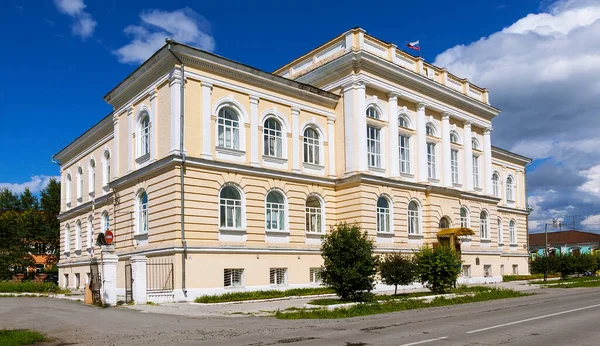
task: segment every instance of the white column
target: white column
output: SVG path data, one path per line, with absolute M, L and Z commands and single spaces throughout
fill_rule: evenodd
M 119 135 L 119 130 L 118 121 L 119 119 L 116 113 L 113 117 L 114 138 L 113 139 L 113 148 L 111 158 L 112 162 L 111 173 L 113 176 L 112 178 L 113 180 L 119 177 L 119 140 L 120 140 Z
M 485 193 L 489 195 L 493 195 L 492 178 L 492 163 L 491 140 L 491 128 L 486 128 L 483 137 L 484 141 L 483 146 L 484 155 L 483 153 L 484 167 L 483 173 L 485 188 Z
M 300 165 L 301 159 L 300 146 L 303 144 L 300 142 L 300 138 L 299 117 L 300 109 L 293 106 L 291 110 L 292 118 L 292 147 L 293 151 L 292 156 L 292 171 L 295 173 L 300 173 L 301 171 Z
M 180 117 L 181 107 L 180 109 L 181 99 L 181 85 L 182 81 L 178 71 L 173 71 L 170 78 L 170 130 L 170 154 L 179 154 L 180 140 L 180 130 L 181 126 Z
M 136 157 L 136 155 L 133 140 L 134 142 L 135 136 L 135 131 L 133 121 L 133 107 L 129 107 L 127 111 L 128 126 L 127 131 L 128 150 L 127 159 L 127 173 L 130 173 L 133 169 L 132 165 L 133 161 Z
M 345 173 L 348 174 L 357 170 L 357 159 L 354 151 L 356 142 L 355 133 L 356 124 L 354 120 L 355 109 L 354 100 L 355 102 L 354 84 L 344 86 L 344 121 L 345 155 Z
M 113 253 L 113 251 L 109 251 L 103 250 L 102 253 L 103 260 L 102 261 L 102 300 L 104 304 L 114 306 L 117 302 L 117 291 L 116 293 L 117 285 L 117 274 L 118 256 Z
M 418 180 L 421 182 L 428 182 L 427 150 L 426 133 L 426 128 L 425 109 L 426 105 L 423 103 L 419 103 L 417 106 L 417 147 L 418 153 L 417 157 L 418 171 Z
M 521 196 L 520 192 L 521 176 L 521 171 L 517 169 L 515 176 L 513 189 L 513 193 L 515 200 L 515 207 L 517 208 L 521 207 Z
M 147 260 L 146 256 L 132 256 L 130 260 L 131 266 L 131 276 L 133 281 L 132 286 L 132 297 L 135 304 L 147 304 L 147 297 L 146 268 Z
M 500 202 L 504 205 L 508 204 L 507 203 L 506 196 L 506 166 L 503 166 L 499 184 L 500 194 L 501 199 L 502 197 L 503 202 Z
M 449 123 L 450 116 L 448 113 L 444 113 L 442 119 L 442 132 L 441 136 L 442 140 L 442 170 L 442 182 L 443 186 L 449 187 L 453 186 L 452 182 L 451 167 L 451 152 L 450 129 L 450 121 Z
M 334 122 L 335 122 L 334 118 L 329 117 L 327 121 L 328 125 L 328 137 L 329 157 L 328 161 L 329 167 L 329 177 L 335 177 L 336 173 L 336 167 L 335 163 L 336 159 L 335 150 L 335 129 Z
M 158 102 L 157 93 L 157 89 L 152 89 L 149 93 L 151 108 L 150 130 L 151 132 L 150 139 L 151 143 L 150 152 L 150 161 L 155 161 L 157 153 L 158 131 L 157 122 L 158 117 L 157 113 L 158 109 L 157 100 Z
M 473 161 L 472 144 L 471 123 L 467 121 L 464 126 L 463 137 L 464 161 L 464 185 L 466 191 L 473 191 Z
M 356 155 L 358 159 L 357 166 L 358 171 L 368 171 L 367 148 L 367 126 L 365 106 L 366 100 L 366 85 L 362 82 L 355 83 L 356 107 L 354 110 L 354 121 L 356 124 L 356 153 L 353 153 L 351 149 L 349 153 L 351 155 Z
M 389 176 L 394 177 L 399 177 L 399 155 L 398 132 L 398 95 L 393 92 L 389 94 L 388 103 L 388 108 L 389 148 L 388 154 L 389 160 Z
M 205 159 L 212 159 L 212 149 L 213 145 L 211 123 L 211 97 L 212 89 L 213 85 L 207 82 L 202 81 L 201 85 L 202 91 L 201 97 L 202 97 L 201 111 L 202 109 L 202 120 L 201 124 L 202 128 L 202 150 L 201 157 Z
M 250 164 L 253 166 L 258 167 L 260 166 L 259 155 L 259 141 L 260 139 L 258 131 L 259 124 L 258 123 L 258 109 L 259 97 L 254 95 L 250 95 L 250 124 L 251 146 L 251 155 Z

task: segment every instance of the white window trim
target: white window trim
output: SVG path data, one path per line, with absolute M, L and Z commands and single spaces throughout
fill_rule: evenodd
M 138 112 L 136 124 L 136 162 L 140 164 L 149 160 L 150 155 L 152 148 L 152 128 L 153 126 L 152 122 L 152 118 L 149 110 L 145 107 Z M 148 119 L 148 125 L 147 129 L 148 133 L 144 134 L 143 120 L 147 117 Z M 147 152 L 144 152 L 144 139 L 147 138 L 148 145 Z
M 106 231 L 106 230 L 110 230 L 110 216 L 107 210 L 101 213 L 101 231 L 104 235 Z M 108 219 L 108 223 L 106 222 Z
M 479 235 L 481 240 L 489 241 L 490 239 L 490 224 L 489 219 L 490 221 L 490 215 L 487 211 L 483 210 L 480 213 L 479 221 L 480 223 L 480 227 Z M 483 218 L 482 220 L 481 214 L 482 214 L 485 213 L 485 222 Z
M 264 217 L 265 215 L 265 231 L 271 233 L 289 233 L 289 222 L 288 201 L 287 196 L 284 191 L 278 188 L 273 188 L 266 193 L 265 198 L 265 204 L 264 208 L 265 212 Z M 282 208 L 283 214 L 284 212 L 283 223 L 282 228 L 278 229 L 269 229 L 267 226 L 267 214 L 268 206 L 269 202 L 267 202 L 268 195 L 272 192 L 280 194 L 283 199 Z
M 386 166 L 383 159 L 384 155 L 382 143 L 386 142 L 385 141 L 383 133 L 383 128 L 379 126 L 375 126 L 374 124 L 368 123 L 367 126 L 367 160 L 369 168 L 382 169 Z M 373 129 L 379 138 L 369 138 L 369 129 Z M 371 142 L 375 144 L 375 148 L 378 149 L 378 152 L 370 152 L 370 146 Z M 375 164 L 371 164 L 371 157 L 375 158 Z
M 408 235 L 409 237 L 414 236 L 422 236 L 423 232 L 422 231 L 422 208 L 421 204 L 418 200 L 414 199 L 410 199 L 407 205 L 407 229 Z M 411 212 L 409 208 L 410 203 L 414 201 L 416 203 L 418 215 L 417 216 L 417 226 L 416 224 L 417 229 L 416 232 L 411 233 L 410 230 L 410 220 L 411 216 L 410 214 Z
M 246 148 L 246 124 L 249 124 L 248 115 L 244 107 L 236 100 L 231 95 L 218 100 L 214 103 L 213 112 L 215 119 L 214 127 L 215 127 L 214 145 L 218 153 L 225 155 L 225 158 L 235 158 L 239 156 L 245 156 Z M 219 113 L 221 109 L 226 107 L 231 108 L 237 113 L 239 126 L 239 142 L 238 148 L 234 149 L 222 146 L 219 145 L 219 125 L 218 121 L 219 117 Z
M 226 182 L 228 183 L 223 184 L 219 190 L 217 197 L 218 201 L 218 229 L 225 231 L 246 231 L 246 201 L 245 194 L 243 190 L 240 186 L 236 184 L 231 182 Z M 240 227 L 227 227 L 221 226 L 221 194 L 222 190 L 227 187 L 232 187 L 236 189 L 240 195 L 240 219 L 241 217 L 240 223 L 241 223 Z
M 68 207 L 72 206 L 71 205 L 72 191 L 72 176 L 70 172 L 67 172 L 66 176 L 65 177 L 65 197 L 66 203 L 64 204 Z
M 304 207 L 305 214 L 304 212 L 305 220 L 305 233 L 310 235 L 314 234 L 318 234 L 318 235 L 326 233 L 325 232 L 326 215 L 325 210 L 325 201 L 319 194 L 313 193 L 307 196 L 304 202 Z M 306 205 L 307 202 L 310 197 L 316 197 L 320 204 L 321 227 L 321 229 L 315 232 L 309 231 L 306 227 L 306 221 L 309 216 L 309 212 L 307 210 L 308 207 Z
M 135 235 L 147 235 L 149 232 L 149 225 L 150 197 L 146 189 L 139 189 L 137 193 L 135 199 L 136 203 L 135 204 Z M 145 211 L 145 215 L 146 229 L 144 232 L 142 229 L 142 209 L 141 198 L 143 193 L 146 193 L 147 203 Z
M 412 134 L 404 132 L 399 132 L 398 139 L 399 150 L 398 154 L 399 162 L 399 172 L 402 174 L 412 174 L 413 168 L 413 147 Z M 406 149 L 408 150 L 408 157 L 406 161 L 402 159 L 402 142 L 401 137 L 406 137 L 408 146 Z M 407 163 L 408 168 L 407 172 L 402 170 L 402 165 L 403 161 Z
M 438 181 L 439 179 L 438 150 L 438 146 L 436 141 L 427 141 L 426 144 L 426 152 L 427 158 L 426 156 L 427 164 L 427 172 L 428 180 Z M 433 167 L 433 176 L 430 176 L 430 158 L 434 158 L 432 163 Z M 433 145 L 433 152 L 430 154 L 428 150 L 429 149 L 429 145 Z
M 515 220 L 510 220 L 509 223 L 509 237 L 510 245 L 512 246 L 516 246 L 518 245 L 517 238 L 517 224 Z M 515 225 L 511 228 L 511 224 Z
M 378 197 L 376 204 L 376 230 L 378 234 L 394 234 L 393 219 L 394 212 L 392 199 L 387 195 L 383 194 Z M 387 230 L 379 230 L 379 224 L 380 212 L 384 213 L 387 219 Z M 380 197 L 386 200 L 388 205 L 387 211 L 381 210 L 379 206 L 377 206 Z
M 87 222 L 87 231 L 86 248 L 89 249 L 92 247 L 93 241 L 92 242 L 93 236 L 93 220 L 92 216 L 89 216 Z
M 78 219 L 75 224 L 75 251 L 80 251 L 82 246 L 81 231 L 81 223 Z
M 64 248 L 64 252 L 67 254 L 69 254 L 71 249 L 71 235 L 70 224 L 67 223 L 65 226 Z
M 102 187 L 104 188 L 105 192 L 108 190 L 108 186 L 110 182 L 110 175 L 112 168 L 112 166 L 110 162 L 111 158 L 111 153 L 109 149 L 105 148 L 102 154 Z M 107 152 L 108 154 L 108 159 L 106 156 Z
M 88 172 L 88 189 L 90 196 L 94 195 L 95 193 L 96 177 L 96 172 L 97 164 L 95 158 L 92 156 L 89 163 Z M 92 165 L 93 162 L 93 167 Z
M 83 193 L 83 168 L 80 166 L 78 166 L 77 171 L 77 187 L 76 185 L 77 193 L 77 198 L 78 202 L 81 202 L 82 201 Z

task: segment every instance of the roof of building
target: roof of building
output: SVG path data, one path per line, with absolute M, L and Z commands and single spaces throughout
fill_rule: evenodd
M 593 243 L 600 242 L 600 234 L 588 232 L 579 231 L 575 230 L 567 230 L 563 231 L 548 232 L 548 244 L 572 244 Z M 529 234 L 529 246 L 545 246 L 545 233 L 535 233 L 533 234 Z

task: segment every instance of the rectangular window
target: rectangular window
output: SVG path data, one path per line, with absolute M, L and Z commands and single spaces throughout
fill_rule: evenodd
M 399 147 L 400 169 L 400 173 L 410 173 L 411 169 L 410 164 L 410 137 L 403 135 L 399 135 Z
M 491 265 L 484 265 L 484 277 L 490 277 L 492 276 L 492 272 Z
M 244 270 L 242 269 L 224 269 L 224 287 L 239 287 L 243 286 L 243 274 Z
M 241 200 L 237 199 L 233 199 L 221 198 L 220 201 L 221 205 L 220 212 L 220 227 L 227 228 L 238 228 L 238 229 L 242 227 L 241 216 L 242 213 L 241 208 Z
M 518 265 L 514 264 L 512 266 L 512 271 L 513 275 L 518 275 L 519 273 L 518 269 Z
M 320 164 L 319 139 L 315 130 L 309 129 L 304 133 L 303 146 L 304 151 L 303 154 L 304 162 L 317 165 Z
M 264 128 L 263 133 L 264 131 L 264 155 L 282 158 L 282 133 L 279 129 L 275 128 Z
M 371 167 L 381 168 L 381 146 L 380 129 L 371 126 L 367 126 L 367 133 L 368 165 Z
M 286 285 L 287 283 L 287 268 L 270 268 L 270 284 L 273 285 Z
M 480 187 L 479 174 L 479 157 L 474 155 L 473 156 L 473 185 L 475 188 L 479 188 Z
M 458 154 L 458 150 L 451 150 L 451 171 L 452 183 L 454 184 L 458 184 L 459 182 L 459 173 Z
M 462 265 L 462 271 L 461 273 L 463 278 L 470 278 L 471 276 L 471 266 L 469 265 Z
M 500 265 L 500 271 L 502 277 L 504 274 L 504 265 L 502 265 L 504 264 Z
M 310 277 L 310 283 L 320 284 L 322 282 L 321 278 L 321 274 L 322 270 L 320 267 L 311 267 L 309 271 Z
M 75 275 L 75 288 L 78 289 L 80 288 L 80 275 L 81 274 L 77 273 Z
M 436 177 L 436 161 L 435 144 L 433 143 L 427 143 L 427 154 L 428 174 L 428 178 L 433 179 L 437 178 Z
M 233 149 L 239 149 L 239 121 L 235 118 L 228 118 L 219 116 L 218 121 L 218 146 L 221 147 Z
M 65 288 L 69 287 L 69 274 L 64 274 L 64 286 Z

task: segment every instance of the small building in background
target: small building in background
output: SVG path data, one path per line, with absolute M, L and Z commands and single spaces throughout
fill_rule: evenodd
M 562 231 L 548 232 L 548 251 L 549 255 L 577 254 L 596 253 L 600 248 L 600 234 L 575 230 Z M 544 233 L 537 233 L 533 234 L 529 234 L 529 251 L 532 258 L 544 255 L 544 250 L 546 242 Z

